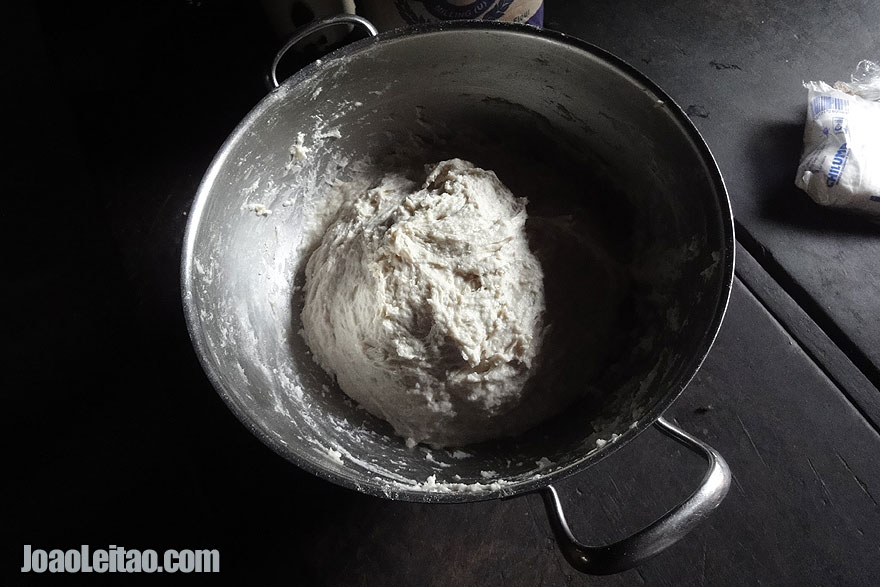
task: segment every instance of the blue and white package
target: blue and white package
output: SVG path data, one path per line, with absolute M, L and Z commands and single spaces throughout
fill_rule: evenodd
M 839 82 L 833 87 L 823 82 L 804 82 L 808 92 L 807 118 L 804 135 L 804 150 L 794 184 L 807 192 L 818 204 L 864 212 L 880 220 L 880 101 L 870 98 L 880 98 L 880 68 L 870 62 L 862 61 L 856 72 L 864 71 L 871 75 L 857 77 L 854 73 L 852 85 Z

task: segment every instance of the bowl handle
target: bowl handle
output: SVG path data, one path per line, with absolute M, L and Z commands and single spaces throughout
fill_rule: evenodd
M 604 546 L 587 546 L 579 542 L 572 534 L 567 523 L 557 492 L 552 485 L 546 486 L 541 492 L 553 532 L 567 561 L 576 569 L 584 573 L 602 575 L 617 573 L 634 567 L 658 554 L 682 538 L 719 506 L 727 493 L 731 482 L 731 472 L 726 462 L 717 451 L 708 445 L 662 418 L 655 421 L 655 428 L 705 458 L 709 466 L 697 490 L 681 504 L 673 508 L 650 525 L 632 535 L 617 542 Z
M 267 79 L 267 84 L 269 91 L 280 86 L 277 76 L 277 67 L 281 60 L 288 50 L 307 37 L 319 30 L 341 24 L 348 24 L 361 26 L 366 29 L 370 36 L 375 36 L 379 33 L 374 25 L 368 20 L 360 16 L 349 14 L 342 14 L 331 17 L 315 21 L 308 24 L 295 31 L 291 37 L 281 48 L 276 54 L 271 65 Z

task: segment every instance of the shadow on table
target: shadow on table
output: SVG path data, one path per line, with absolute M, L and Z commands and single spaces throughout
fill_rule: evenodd
M 752 138 L 749 151 L 753 170 L 758 176 L 756 184 L 761 216 L 780 225 L 795 228 L 801 231 L 829 233 L 878 235 L 878 227 L 862 216 L 844 210 L 829 208 L 815 203 L 806 192 L 795 186 L 795 179 L 803 145 L 803 122 L 797 123 L 770 123 L 758 128 Z

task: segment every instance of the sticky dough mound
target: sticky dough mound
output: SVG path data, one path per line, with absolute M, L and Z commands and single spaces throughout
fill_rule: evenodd
M 526 200 L 515 198 L 494 174 L 457 158 L 432 165 L 422 187 L 400 175 L 388 175 L 373 188 L 343 204 L 306 266 L 305 304 L 302 314 L 304 335 L 316 361 L 337 380 L 342 390 L 371 413 L 388 421 L 399 435 L 437 446 L 461 445 L 517 433 L 535 424 L 548 411 L 516 409 L 531 387 L 529 380 L 536 368 L 544 334 L 545 303 L 542 267 L 530 249 L 525 232 Z

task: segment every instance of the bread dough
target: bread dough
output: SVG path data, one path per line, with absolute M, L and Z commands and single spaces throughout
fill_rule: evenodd
M 399 435 L 438 446 L 461 445 L 519 432 L 546 416 L 547 410 L 517 410 L 536 369 L 544 335 L 545 299 L 542 266 L 530 249 L 525 230 L 527 201 L 515 197 L 494 174 L 457 158 L 432 165 L 422 186 L 401 175 L 387 175 L 376 186 L 342 205 L 307 264 L 303 315 L 303 333 L 316 361 L 337 380 L 341 389 L 371 413 L 388 421 Z

